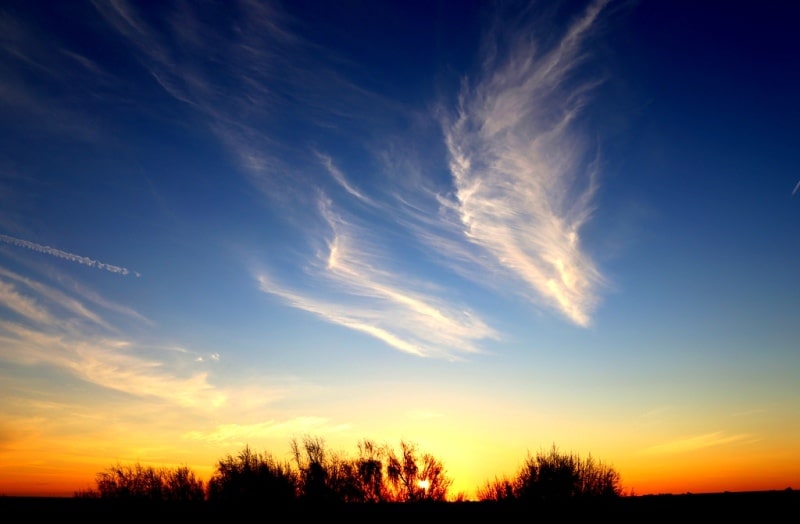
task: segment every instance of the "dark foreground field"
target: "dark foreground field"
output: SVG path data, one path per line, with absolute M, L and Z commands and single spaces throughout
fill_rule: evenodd
M 155 518 L 180 517 L 196 521 L 225 523 L 238 521 L 239 515 L 248 520 L 261 515 L 261 520 L 303 518 L 318 515 L 328 519 L 334 515 L 356 519 L 362 517 L 371 520 L 387 517 L 412 517 L 446 519 L 464 517 L 491 519 L 488 522 L 497 522 L 505 517 L 520 516 L 586 517 L 613 516 L 618 521 L 638 521 L 642 518 L 663 518 L 732 517 L 739 522 L 743 517 L 758 522 L 779 521 L 796 522 L 800 512 L 800 491 L 777 491 L 698 494 L 629 496 L 613 501 L 594 504 L 557 504 L 541 507 L 525 507 L 483 502 L 460 502 L 417 504 L 366 504 L 338 506 L 311 506 L 271 507 L 266 504 L 256 504 L 246 507 L 237 506 L 223 507 L 204 503 L 192 506 L 142 505 L 111 503 L 99 500 L 70 498 L 0 497 L 0 515 L 15 515 L 21 517 L 33 517 L 40 515 L 79 518 L 91 521 L 93 517 L 107 518 L 114 517 L 151 517 Z

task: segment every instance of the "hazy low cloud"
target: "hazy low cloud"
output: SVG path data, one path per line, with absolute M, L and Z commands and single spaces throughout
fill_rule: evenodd
M 643 450 L 644 454 L 670 454 L 688 452 L 706 448 L 714 447 L 752 440 L 752 435 L 744 434 L 730 435 L 723 432 L 714 432 L 705 434 L 688 437 L 657 445 Z
M 595 167 L 580 160 L 586 157 L 585 147 L 572 131 L 572 125 L 586 101 L 586 94 L 595 84 L 595 80 L 579 80 L 573 74 L 583 58 L 582 47 L 605 2 L 594 2 L 552 47 L 543 50 L 537 45 L 535 27 L 522 27 L 512 34 L 491 33 L 481 74 L 475 81 L 464 84 L 456 117 L 445 123 L 445 132 L 455 190 L 452 207 L 458 212 L 466 238 L 492 255 L 494 264 L 515 275 L 532 291 L 575 323 L 584 326 L 590 324 L 590 314 L 597 301 L 596 287 L 603 280 L 594 263 L 581 247 L 579 232 L 591 216 L 595 182 Z M 491 39 L 509 38 L 508 52 L 501 52 Z
M 276 437 L 292 437 L 297 434 L 324 434 L 328 435 L 349 429 L 347 424 L 331 425 L 328 418 L 314 417 L 297 417 L 282 421 L 271 420 L 263 422 L 248 424 L 222 424 L 210 431 L 193 431 L 185 434 L 184 438 L 195 440 L 201 440 L 231 446 L 239 446 Z
M 171 366 L 171 361 L 165 358 L 172 353 L 170 359 L 192 361 L 191 352 L 139 344 L 123 337 L 115 336 L 117 330 L 78 300 L 47 285 L 0 267 L 0 308 L 16 314 L 0 320 L 0 360 L 28 366 L 52 366 L 89 383 L 138 396 L 158 398 L 181 406 L 215 410 L 225 402 L 228 395 L 209 383 L 207 371 L 190 366 L 190 372 L 178 371 L 186 366 Z
M 150 396 L 169 401 L 181 406 L 208 409 L 218 408 L 225 402 L 226 396 L 208 382 L 207 373 L 201 372 L 183 376 L 168 370 L 163 361 L 139 357 L 130 343 L 120 340 L 96 338 L 79 338 L 62 332 L 49 333 L 6 322 L 0 322 L 0 339 L 4 348 L 0 356 L 4 360 L 30 366 L 37 365 L 55 366 L 89 383 L 138 396 Z
M 442 418 L 444 416 L 440 413 L 429 410 L 423 409 L 418 409 L 407 412 L 407 417 L 414 420 L 429 420 Z
M 43 324 L 54 323 L 56 320 L 49 312 L 39 306 L 35 301 L 28 297 L 21 295 L 13 285 L 0 280 L 0 305 L 30 321 Z
M 87 320 L 97 325 L 110 329 L 109 324 L 79 301 L 53 288 L 31 279 L 17 274 L 4 268 L 0 267 L 0 276 L 22 285 L 47 301 L 81 319 Z M 32 320 L 45 324 L 53 324 L 57 321 L 45 310 L 41 309 Z M 11 309 L 17 309 L 11 296 L 0 299 L 0 305 L 4 304 Z M 31 304 L 27 310 L 31 311 L 33 307 L 39 308 L 33 304 L 33 299 L 27 296 L 21 297 L 15 292 L 17 302 L 21 300 Z M 11 291 L 10 284 L 6 284 L 6 290 Z M 0 285 L 4 284 L 0 279 Z M 29 315 L 23 314 L 25 316 L 30 317 Z

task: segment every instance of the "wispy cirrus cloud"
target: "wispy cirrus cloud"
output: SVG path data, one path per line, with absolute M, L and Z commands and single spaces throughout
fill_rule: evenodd
M 308 288 L 316 290 L 312 293 L 298 291 L 278 282 L 263 272 L 257 275 L 261 290 L 279 296 L 294 307 L 311 312 L 329 322 L 368 334 L 401 351 L 420 356 L 445 356 L 453 358 L 460 354 L 480 352 L 476 341 L 498 337 L 497 333 L 466 307 L 455 307 L 428 282 L 414 282 L 413 274 L 392 271 L 386 261 L 381 259 L 381 250 L 370 243 L 373 236 L 369 230 L 343 218 L 332 209 L 329 201 L 321 199 L 320 211 L 331 231 L 330 237 L 314 264 L 308 264 L 306 276 L 314 282 Z M 325 295 L 318 291 L 319 284 L 329 292 Z
M 316 156 L 328 172 L 334 179 L 347 193 L 361 201 L 369 204 L 373 203 L 371 199 L 366 196 L 360 191 L 351 185 L 342 171 L 334 164 L 333 159 L 329 156 L 319 152 L 315 152 Z
M 491 34 L 499 41 L 501 36 L 510 39 L 507 53 L 498 45 L 487 45 L 482 71 L 478 79 L 463 86 L 457 116 L 445 122 L 444 129 L 455 190 L 451 206 L 461 220 L 466 238 L 492 256 L 491 266 L 512 274 L 526 284 L 531 298 L 541 298 L 577 325 L 585 326 L 590 323 L 592 310 L 597 301 L 596 291 L 603 278 L 590 256 L 581 247 L 579 232 L 591 217 L 597 167 L 582 161 L 586 153 L 572 126 L 587 100 L 587 93 L 597 83 L 594 79 L 584 80 L 574 74 L 584 58 L 583 47 L 606 2 L 595 1 L 553 46 L 542 50 L 530 36 L 535 27 L 520 27 L 512 34 Z
M 346 221 L 331 211 L 333 204 L 314 207 L 314 196 L 327 187 L 344 191 L 338 196 L 367 205 L 375 218 L 386 217 L 391 210 L 372 195 L 355 186 L 331 156 L 309 147 L 317 164 L 297 161 L 296 156 L 310 156 L 284 137 L 284 129 L 336 128 L 344 118 L 350 127 L 373 118 L 369 109 L 381 99 L 350 81 L 340 70 L 352 66 L 326 50 L 286 29 L 289 18 L 270 3 L 235 2 L 212 29 L 203 20 L 209 13 L 186 6 L 146 12 L 123 0 L 109 4 L 99 2 L 94 5 L 112 27 L 132 43 L 143 65 L 167 93 L 202 114 L 217 137 L 237 158 L 252 182 L 271 198 L 293 200 L 292 210 L 303 209 L 299 233 L 312 242 L 319 241 L 320 230 L 308 225 L 314 223 L 333 232 L 324 242 L 328 252 L 315 259 L 298 261 L 297 266 L 308 268 L 303 282 L 287 284 L 265 271 L 258 271 L 259 288 L 282 298 L 290 305 L 313 313 L 327 321 L 370 335 L 401 351 L 418 355 L 453 355 L 478 351 L 476 341 L 496 334 L 466 307 L 451 306 L 445 298 L 429 291 L 434 287 L 408 272 L 388 267 L 385 245 L 375 239 L 383 234 L 364 222 Z M 177 31 L 167 36 L 160 28 L 173 23 Z M 328 177 L 315 177 L 321 163 Z M 237 31 L 220 31 L 229 22 Z
M 0 277 L 13 281 L 28 288 L 38 295 L 44 298 L 50 303 L 67 311 L 78 318 L 87 320 L 97 325 L 110 329 L 110 325 L 97 314 L 89 309 L 81 302 L 53 288 L 36 281 L 0 267 Z M 15 310 L 15 304 L 21 301 L 30 304 L 25 310 L 29 311 L 40 310 L 32 317 L 28 314 L 22 314 L 39 323 L 52 324 L 56 322 L 55 318 L 46 310 L 34 305 L 31 297 L 20 295 L 11 289 L 11 284 L 0 281 L 0 286 L 5 286 L 6 290 L 13 291 L 18 300 L 14 301 L 10 295 L 0 299 L 0 304 Z
M 34 300 L 19 293 L 14 286 L 9 283 L 0 280 L 0 305 L 22 317 L 33 322 L 45 324 L 55 322 L 55 318 L 46 310 L 38 305 Z
M 136 355 L 136 345 L 121 339 L 107 339 L 100 337 L 80 337 L 64 332 L 50 333 L 8 322 L 0 322 L 0 339 L 3 347 L 0 356 L 3 360 L 29 366 L 40 365 L 50 366 L 67 371 L 76 377 L 89 383 L 138 396 L 154 397 L 186 407 L 212 409 L 220 407 L 226 400 L 225 394 L 209 384 L 207 372 L 190 373 L 187 377 L 169 370 L 164 361 Z
M 64 259 L 69 261 L 123 275 L 134 274 L 137 278 L 142 275 L 135 271 L 131 271 L 127 268 L 106 263 L 95 260 L 88 257 L 79 255 L 48 246 L 0 234 L 0 241 L 4 242 L 8 244 Z
M 138 396 L 156 398 L 187 407 L 215 409 L 225 403 L 228 394 L 208 381 L 208 371 L 202 367 L 189 365 L 193 355 L 168 355 L 177 351 L 171 349 L 167 351 L 119 336 L 116 329 L 80 301 L 51 286 L 17 274 L 4 268 L 0 268 L 0 311 L 13 312 L 0 320 L 0 360 L 26 366 L 47 366 L 64 371 L 85 382 Z
M 295 26 L 285 12 L 271 3 L 236 2 L 208 24 L 215 12 L 182 3 L 149 10 L 121 0 L 113 3 L 94 3 L 107 23 L 131 44 L 139 61 L 166 93 L 203 117 L 216 137 L 237 159 L 256 188 L 284 203 L 281 219 L 297 228 L 300 237 L 323 245 L 311 258 L 296 257 L 294 268 L 304 268 L 296 281 L 278 277 L 274 268 L 255 271 L 261 289 L 282 298 L 290 306 L 311 312 L 324 320 L 366 334 L 408 354 L 450 356 L 478 352 L 482 341 L 499 335 L 444 285 L 436 285 L 419 264 L 432 264 L 497 290 L 496 280 L 515 280 L 503 293 L 524 293 L 529 300 L 544 301 L 578 325 L 588 326 L 602 276 L 580 244 L 579 231 L 591 216 L 595 188 L 593 167 L 583 162 L 585 150 L 571 129 L 594 82 L 575 80 L 585 39 L 590 35 L 605 2 L 595 2 L 553 45 L 540 51 L 530 39 L 531 24 L 513 28 L 506 53 L 487 45 L 481 74 L 461 90 L 457 114 L 444 122 L 444 143 L 437 149 L 418 140 L 420 157 L 447 152 L 437 168 L 449 166 L 450 176 L 446 183 L 424 170 L 407 177 L 375 173 L 362 177 L 348 177 L 348 170 L 312 143 L 341 143 L 336 131 L 344 123 L 351 138 L 369 127 L 369 136 L 387 136 L 391 131 L 373 115 L 392 111 L 395 105 L 362 88 L 347 75 L 357 67 L 333 52 L 286 28 Z M 424 255 L 419 263 L 400 251 L 399 243 Z M 314 196 L 324 192 L 332 199 L 329 205 L 315 206 Z M 393 264 L 392 253 L 408 259 L 406 265 Z M 379 179 L 385 187 L 352 182 Z M 298 252 L 292 244 L 280 256 Z M 353 203 L 361 209 L 346 214 Z M 320 163 L 327 176 L 318 177 Z
M 51 276 L 65 289 L 58 289 L 49 283 L 0 267 L 0 376 L 15 366 L 49 369 L 48 373 L 63 374 L 89 385 L 127 394 L 153 409 L 169 406 L 187 409 L 196 416 L 210 416 L 223 410 L 226 414 L 247 416 L 267 413 L 271 404 L 300 390 L 306 393 L 315 389 L 313 384 L 299 383 L 292 377 L 273 376 L 267 380 L 261 375 L 256 383 L 241 376 L 234 385 L 215 380 L 214 370 L 223 357 L 218 352 L 200 353 L 179 344 L 139 340 L 103 317 L 107 312 L 122 313 L 125 318 L 153 324 L 136 312 L 107 300 L 93 291 L 76 285 L 59 273 Z M 86 300 L 103 309 L 94 311 L 87 306 Z
M 336 128 L 344 118 L 351 123 L 371 116 L 366 107 L 380 98 L 350 81 L 340 70 L 353 65 L 332 55 L 330 50 L 303 37 L 288 28 L 297 23 L 275 2 L 233 1 L 223 8 L 209 5 L 167 4 L 154 9 L 143 9 L 137 4 L 119 0 L 114 2 L 94 2 L 95 7 L 107 23 L 131 44 L 139 61 L 163 90 L 198 113 L 225 148 L 232 154 L 256 188 L 274 201 L 285 201 L 289 195 L 297 196 L 296 186 L 309 176 L 289 159 L 308 156 L 305 146 L 294 145 L 291 135 L 299 133 L 311 135 L 313 130 Z
M 581 79 L 576 73 L 584 58 L 583 49 L 606 2 L 594 2 L 552 46 L 540 50 L 530 38 L 531 24 L 515 28 L 511 35 L 490 34 L 490 39 L 510 38 L 505 54 L 487 44 L 481 74 L 472 82 L 464 82 L 455 118 L 442 120 L 452 185 L 445 187 L 401 158 L 397 174 L 389 167 L 385 179 L 390 186 L 379 196 L 354 186 L 329 155 L 315 155 L 346 194 L 370 205 L 374 220 L 368 224 L 333 212 L 335 204 L 319 206 L 320 213 L 331 232 L 318 260 L 307 264 L 306 287 L 286 286 L 264 273 L 258 275 L 261 289 L 280 296 L 291 306 L 311 312 L 330 322 L 369 334 L 397 349 L 416 355 L 451 355 L 480 351 L 479 342 L 499 335 L 465 307 L 455 306 L 446 290 L 424 281 L 424 271 L 390 269 L 388 238 L 396 235 L 414 249 L 424 249 L 427 261 L 496 291 L 524 294 L 527 299 L 551 307 L 579 326 L 589 326 L 603 276 L 581 244 L 579 233 L 591 217 L 596 186 L 597 164 L 573 128 L 597 79 Z M 319 293 L 321 282 L 336 293 Z

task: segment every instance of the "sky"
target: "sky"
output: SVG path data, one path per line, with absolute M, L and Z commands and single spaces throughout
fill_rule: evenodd
M 469 496 L 493 478 L 513 474 L 528 455 L 555 446 L 615 467 L 626 493 L 645 494 L 800 488 L 800 104 L 800 5 L 788 1 L 742 2 L 681 0 L 557 2 L 247 0 L 184 2 L 10 0 L 0 5 L 0 495 L 68 495 L 93 486 L 94 474 L 115 463 L 188 466 L 208 480 L 216 461 L 247 446 L 288 460 L 290 441 L 318 435 L 332 451 L 353 455 L 362 438 L 395 446 L 403 439 L 441 459 L 456 491 Z

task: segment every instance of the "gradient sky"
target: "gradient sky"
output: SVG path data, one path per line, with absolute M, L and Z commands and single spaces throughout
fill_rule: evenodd
M 92 486 L 95 473 L 116 462 L 191 467 L 206 480 L 218 459 L 247 445 L 288 459 L 289 441 L 307 435 L 322 436 L 331 449 L 353 455 L 361 438 L 397 445 L 404 438 L 441 459 L 459 491 L 469 494 L 495 476 L 513 473 L 528 454 L 552 447 L 594 457 L 618 469 L 626 492 L 644 493 L 800 488 L 800 41 L 800 4 L 795 2 L 657 1 L 524 2 L 290 1 L 172 2 L 11 0 L 0 5 L 0 494 L 68 494 Z

